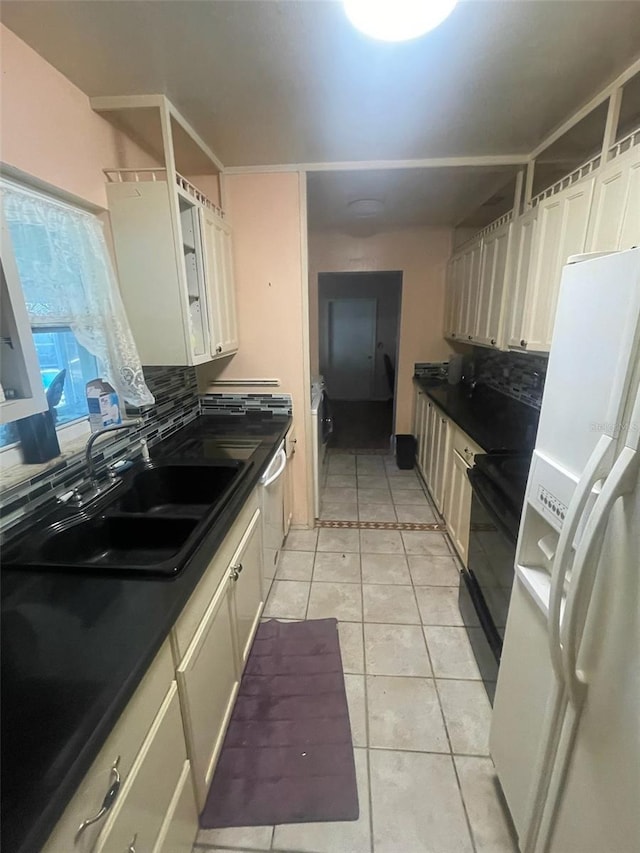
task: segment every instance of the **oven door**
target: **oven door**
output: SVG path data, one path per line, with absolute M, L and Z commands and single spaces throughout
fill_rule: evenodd
M 472 486 L 471 527 L 467 569 L 462 571 L 459 601 L 460 609 L 466 626 L 480 625 L 482 632 L 480 637 L 477 629 L 467 628 L 481 674 L 491 700 L 502 649 L 502 644 L 510 596 L 515 574 L 514 565 L 519 519 L 513 506 L 486 476 L 476 468 L 471 468 L 467 473 Z

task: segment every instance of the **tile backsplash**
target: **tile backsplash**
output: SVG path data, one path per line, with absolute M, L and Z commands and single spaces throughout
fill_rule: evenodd
M 448 362 L 429 362 L 425 363 L 415 363 L 414 368 L 414 375 L 423 378 L 446 378 L 447 374 Z
M 126 418 L 142 418 L 142 426 L 124 433 L 118 438 L 95 447 L 94 456 L 99 473 L 117 458 L 135 458 L 141 452 L 138 445 L 141 438 L 145 438 L 150 446 L 164 439 L 199 416 L 200 409 L 195 368 L 169 367 L 144 367 L 146 383 L 155 397 L 155 404 L 141 409 L 126 407 Z M 86 439 L 82 438 L 59 457 L 51 461 L 44 470 L 39 466 L 21 466 L 14 483 L 7 482 L 12 473 L 11 469 L 3 473 L 0 497 L 0 532 L 4 535 L 18 531 L 22 524 L 32 523 L 35 515 L 42 516 L 54 508 L 56 496 L 80 485 L 86 478 L 84 447 Z M 20 475 L 29 467 L 37 471 L 31 478 L 23 479 Z
M 292 415 L 292 399 L 290 395 L 283 394 L 279 395 L 263 394 L 239 394 L 207 393 L 200 396 L 201 407 L 203 414 L 214 414 L 241 415 L 252 412 L 270 412 L 276 415 Z
M 468 366 L 470 361 L 474 362 L 476 380 L 506 395 L 540 410 L 548 360 L 546 356 L 539 356 L 514 352 L 498 352 L 475 347 L 471 358 L 465 357 L 464 375 L 468 377 Z

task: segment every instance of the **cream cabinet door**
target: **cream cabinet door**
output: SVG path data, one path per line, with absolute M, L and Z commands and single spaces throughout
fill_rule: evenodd
M 505 289 L 510 263 L 511 243 L 513 227 L 511 223 L 505 223 L 484 239 L 485 249 L 490 245 L 491 253 L 491 275 L 489 281 L 488 296 L 483 290 L 479 296 L 478 342 L 491 347 L 499 347 L 503 345 L 504 308 Z
M 446 502 L 445 513 L 447 529 L 460 558 L 465 566 L 467 566 L 469 539 L 471 500 L 472 495 L 471 486 L 467 476 L 469 466 L 459 451 L 452 449 L 448 486 L 445 498 Z
M 226 576 L 218 588 L 176 673 L 187 740 L 187 751 L 192 767 L 198 807 L 201 811 L 204 805 L 237 691 L 239 675 L 237 665 L 232 610 L 233 604 L 231 590 L 234 581 Z
M 459 338 L 472 343 L 477 333 L 476 324 L 477 320 L 478 300 L 483 242 L 480 238 L 470 245 L 463 255 L 462 280 L 460 292 L 459 325 Z
M 442 411 L 436 409 L 435 417 L 434 444 L 433 455 L 434 459 L 431 492 L 434 501 L 438 510 L 442 514 L 444 509 L 446 485 L 449 479 L 448 470 L 450 462 L 449 431 L 449 421 Z
M 524 313 L 528 279 L 531 274 L 532 249 L 534 245 L 538 214 L 538 207 L 525 213 L 514 223 L 513 246 L 513 261 L 512 274 L 508 283 L 505 299 L 506 329 L 505 335 L 507 345 L 512 348 L 521 348 L 525 345 L 524 332 Z
M 539 206 L 537 235 L 533 250 L 533 276 L 528 279 L 524 318 L 525 326 L 521 346 L 530 351 L 547 352 L 550 348 L 562 270 L 570 256 L 584 252 L 595 179 L 591 177 L 565 189 L 556 195 L 542 201 Z
M 122 853 L 132 848 L 140 852 L 152 850 L 159 835 L 166 815 L 181 777 L 186 759 L 184 736 L 176 685 L 173 683 L 135 761 L 129 778 L 126 782 L 95 849 L 95 853 Z M 197 822 L 193 827 L 193 836 L 197 830 Z
M 464 262 L 462 256 L 456 255 L 450 259 L 447 270 L 447 275 L 445 301 L 444 337 L 456 340 L 460 332 L 459 326 L 460 306 L 460 301 L 461 297 L 460 290 L 462 270 Z
M 227 356 L 237 351 L 238 345 L 235 287 L 233 271 L 232 240 L 230 226 L 218 214 L 207 208 L 202 207 L 200 211 L 206 262 L 206 274 L 211 345 L 211 354 L 213 358 Z
M 264 605 L 262 586 L 263 567 L 261 512 L 257 509 L 231 561 L 230 574 L 232 585 L 236 633 L 240 670 L 244 668 Z
M 640 245 L 640 143 L 617 157 L 600 169 L 596 177 L 587 244 L 588 251 L 592 252 L 624 250 Z
M 436 412 L 436 408 L 433 402 L 427 398 L 426 407 L 426 420 L 425 437 L 424 460 L 424 473 L 425 479 L 430 490 L 432 489 L 433 476 L 434 470 L 434 445 Z
M 181 775 L 158 838 L 153 849 L 153 853 L 192 853 L 193 845 L 199 828 L 198 815 L 192 781 L 190 762 L 185 761 Z

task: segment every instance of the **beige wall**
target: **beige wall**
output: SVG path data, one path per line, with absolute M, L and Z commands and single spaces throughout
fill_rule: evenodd
M 301 210 L 300 179 L 297 172 L 224 176 L 225 203 L 233 226 L 234 258 L 240 345 L 238 354 L 228 359 L 201 366 L 198 370 L 200 389 L 205 390 L 214 379 L 280 379 L 279 389 L 253 387 L 209 388 L 212 392 L 267 393 L 289 393 L 292 397 L 298 449 L 294 459 L 294 523 L 305 525 L 308 519 L 305 419 L 309 411 L 308 346 L 305 338 L 307 321 L 303 287 L 303 260 L 301 238 L 305 228 L 305 211 Z
M 88 97 L 2 24 L 0 26 L 0 66 L 2 91 L 0 149 L 0 160 L 38 179 L 98 206 L 106 208 L 105 178 L 101 169 L 108 167 L 142 166 L 151 164 L 149 157 L 124 135 L 91 110 Z
M 388 232 L 365 238 L 353 237 L 337 232 L 317 232 L 309 235 L 309 292 L 311 372 L 318 373 L 318 272 L 349 272 L 402 270 L 403 276 L 396 412 L 395 431 L 401 433 L 411 432 L 413 399 L 412 376 L 415 362 L 447 359 L 451 349 L 442 336 L 446 264 L 451 252 L 452 231 L 447 228 L 413 228 Z

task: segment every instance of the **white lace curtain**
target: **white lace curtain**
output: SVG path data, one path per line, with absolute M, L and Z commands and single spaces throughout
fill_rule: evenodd
M 85 349 L 97 358 L 103 378 L 107 379 L 119 394 L 120 399 L 136 406 L 152 404 L 154 399 L 145 382 L 139 356 L 128 322 L 104 236 L 102 223 L 96 216 L 2 180 L 0 184 L 4 214 L 10 234 L 31 326 L 68 326 Z

